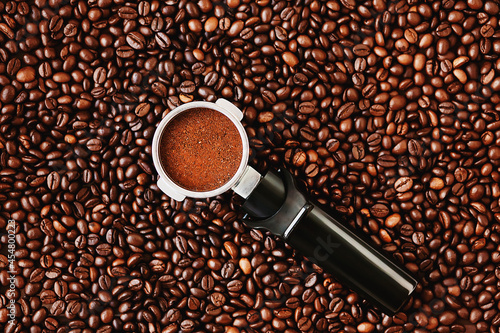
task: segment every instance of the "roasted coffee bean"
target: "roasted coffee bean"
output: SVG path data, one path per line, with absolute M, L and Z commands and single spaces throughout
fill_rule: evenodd
M 98 151 L 102 149 L 102 141 L 96 138 L 94 139 L 90 139 L 86 144 L 88 149 L 92 151 Z
M 377 160 L 377 164 L 378 164 L 383 167 L 394 167 L 397 163 L 397 161 L 395 157 L 391 155 L 380 155 Z
M 99 67 L 94 71 L 93 78 L 96 84 L 103 84 L 106 80 L 106 69 L 103 67 Z
M 397 179 L 394 185 L 394 188 L 399 192 L 404 192 L 408 191 L 412 188 L 413 184 L 413 180 L 409 177 L 402 177 L 398 179 Z
M 141 33 L 137 32 L 131 32 L 126 36 L 126 40 L 128 44 L 128 45 L 134 49 L 139 50 L 144 49 L 146 45 L 146 40 L 144 36 Z
M 136 18 L 138 14 L 136 9 L 128 6 L 121 6 L 118 11 L 118 15 L 120 18 L 127 19 L 134 19 Z
M 355 109 L 355 105 L 353 102 L 349 102 L 349 103 L 342 105 L 339 109 L 337 113 L 337 117 L 340 119 L 346 119 L 348 118 L 354 113 Z
M 196 87 L 194 83 L 195 82 L 189 81 L 185 81 L 181 83 L 180 88 L 181 92 L 188 94 L 189 94 L 195 91 Z
M 66 304 L 63 300 L 56 300 L 51 306 L 50 310 L 50 314 L 54 316 L 58 316 L 65 312 Z
M 128 58 L 133 56 L 134 54 L 135 53 L 133 48 L 127 45 L 123 45 L 118 48 L 117 47 L 116 53 L 118 57 L 124 58 Z
M 135 109 L 135 114 L 139 117 L 143 117 L 147 115 L 150 111 L 151 107 L 149 103 L 140 103 Z
M 78 27 L 75 23 L 71 23 L 71 22 L 64 26 L 64 35 L 67 37 L 74 37 L 78 32 Z
M 47 176 L 47 180 L 48 188 L 51 190 L 55 190 L 59 187 L 61 182 L 61 178 L 59 174 L 55 171 L 53 171 Z
M 166 97 L 167 95 L 167 89 L 165 85 L 163 83 L 159 82 L 154 82 L 152 86 L 152 91 L 157 95 L 161 97 Z
M 303 113 L 304 114 L 309 114 L 314 112 L 315 108 L 314 104 L 313 104 L 310 102 L 304 102 L 299 105 L 299 112 Z

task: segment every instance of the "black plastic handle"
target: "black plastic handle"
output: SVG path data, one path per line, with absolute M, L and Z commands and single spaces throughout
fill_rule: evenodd
M 317 206 L 308 202 L 298 190 L 291 174 L 287 171 L 281 171 L 277 174 L 270 170 L 242 207 L 254 218 L 245 221 L 250 227 L 266 229 L 282 237 L 293 247 L 310 260 L 323 268 L 341 282 L 375 305 L 381 308 L 384 312 L 392 314 L 400 310 L 416 287 L 418 282 L 406 272 L 359 237 L 336 219 Z M 269 216 L 274 206 L 275 214 Z
M 296 226 L 289 235 L 286 241 L 310 260 L 322 267 L 337 279 L 386 312 L 395 313 L 402 307 L 418 283 L 411 276 L 381 254 L 331 216 L 327 214 L 320 208 L 315 206 Z

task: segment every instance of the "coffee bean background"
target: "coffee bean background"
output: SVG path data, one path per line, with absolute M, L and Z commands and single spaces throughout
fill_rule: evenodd
M 500 94 L 500 56 L 499 3 L 495 0 L 390 1 L 378 0 L 303 1 L 247 0 L 207 1 L 37 0 L 28 2 L 3 0 L 0 4 L 0 264 L 0 330 L 7 332 L 426 332 L 500 332 Z M 407 306 L 392 317 L 380 312 L 269 234 L 244 228 L 239 199 L 228 194 L 208 200 L 172 201 L 158 189 L 150 150 L 156 124 L 174 107 L 195 100 L 214 101 L 221 96 L 241 107 L 252 150 L 251 164 L 261 171 L 285 165 L 294 174 L 311 197 L 345 216 L 347 223 L 410 271 L 421 283 Z M 9 294 L 6 223 L 16 219 L 16 262 L 15 293 Z M 8 323 L 8 299 L 15 298 L 16 322 Z

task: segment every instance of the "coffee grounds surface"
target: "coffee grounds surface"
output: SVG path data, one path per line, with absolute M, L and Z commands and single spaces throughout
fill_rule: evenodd
M 205 108 L 196 108 L 184 112 L 176 116 L 166 127 L 160 141 L 160 160 L 168 176 L 178 185 L 189 190 L 198 192 L 214 190 L 226 184 L 236 173 L 242 158 L 242 143 L 241 138 L 236 127 L 229 118 L 217 111 Z

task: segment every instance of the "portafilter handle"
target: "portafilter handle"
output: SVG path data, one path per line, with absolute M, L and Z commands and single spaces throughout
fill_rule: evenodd
M 394 314 L 402 308 L 417 285 L 417 281 L 406 272 L 347 228 L 337 219 L 306 199 L 298 190 L 292 175 L 286 170 L 277 171 L 269 171 L 246 199 L 243 208 L 248 214 L 245 222 L 249 227 L 268 230 L 281 237 L 294 248 L 311 261 L 323 268 L 341 282 L 387 313 Z

